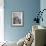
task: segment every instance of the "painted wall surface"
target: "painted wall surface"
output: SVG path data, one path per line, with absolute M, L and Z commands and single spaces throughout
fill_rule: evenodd
M 45 26 L 46 28 L 46 10 L 43 12 L 42 18 L 43 16 L 43 21 L 44 22 L 40 21 L 40 25 Z M 44 9 L 46 9 L 46 4 L 46 0 L 40 0 L 40 7 L 41 11 Z
M 37 10 L 39 11 L 40 7 L 40 1 L 38 0 L 4 0 L 4 32 L 5 40 L 10 41 L 17 41 L 21 38 L 23 38 L 30 30 L 31 32 L 32 26 L 32 22 L 34 18 L 35 16 L 36 18 L 36 14 L 34 14 L 38 11 Z M 11 23 L 12 15 L 12 11 L 24 11 L 24 27 L 12 27 Z

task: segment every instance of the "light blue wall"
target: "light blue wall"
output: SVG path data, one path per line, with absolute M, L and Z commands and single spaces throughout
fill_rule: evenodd
M 40 21 L 40 25 L 45 26 L 46 28 L 46 10 L 43 12 L 42 18 L 43 16 L 43 21 L 44 22 Z M 41 0 L 40 3 L 40 10 L 43 11 L 41 10 L 46 9 L 46 4 L 46 0 Z
M 21 38 L 25 36 L 30 30 L 31 32 L 32 25 L 32 21 L 35 16 L 36 18 L 36 14 L 34 13 L 36 13 L 39 8 L 40 10 L 40 1 L 38 0 L 4 0 L 4 6 L 5 4 L 4 9 L 4 30 L 5 40 L 10 41 L 17 41 Z M 12 27 L 11 23 L 11 19 L 12 13 L 11 15 L 12 11 L 24 11 L 24 27 Z

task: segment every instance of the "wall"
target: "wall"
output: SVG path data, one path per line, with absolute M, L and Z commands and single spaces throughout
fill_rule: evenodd
M 35 16 L 36 18 L 36 14 L 35 13 L 39 11 L 40 7 L 40 0 L 4 0 L 4 32 L 5 40 L 10 41 L 17 41 L 21 38 L 25 36 L 29 31 L 31 31 L 32 26 L 32 22 L 34 18 Z M 13 27 L 11 24 L 12 11 L 24 11 L 24 26 L 22 27 Z
M 46 9 L 46 0 L 40 0 L 40 7 L 41 11 L 44 9 Z M 45 21 L 46 17 L 46 11 L 44 11 L 43 14 L 43 16 L 42 16 L 44 20 L 43 19 L 43 23 L 41 20 L 40 25 L 41 25 L 46 27 L 46 19 Z

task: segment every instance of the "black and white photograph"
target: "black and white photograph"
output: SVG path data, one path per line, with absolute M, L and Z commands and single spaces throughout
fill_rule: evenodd
M 23 12 L 12 12 L 12 25 L 15 26 L 23 26 Z

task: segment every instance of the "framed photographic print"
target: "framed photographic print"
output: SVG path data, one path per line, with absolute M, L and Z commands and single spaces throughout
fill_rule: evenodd
M 12 25 L 15 26 L 23 26 L 23 12 L 12 12 Z

